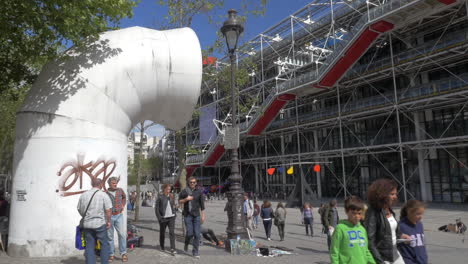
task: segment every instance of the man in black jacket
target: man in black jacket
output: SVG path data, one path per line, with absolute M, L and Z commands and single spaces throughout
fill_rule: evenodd
M 185 189 L 180 193 L 179 198 L 179 204 L 183 205 L 183 212 L 184 220 L 186 228 L 186 235 L 185 240 L 184 251 L 188 251 L 188 246 L 189 242 L 193 239 L 193 248 L 192 253 L 195 258 L 199 258 L 199 245 L 201 229 L 200 227 L 205 220 L 205 213 L 204 196 L 201 190 L 196 188 L 197 184 L 195 177 L 191 177 L 188 179 L 189 187 Z
M 175 247 L 175 235 L 174 231 L 175 227 L 176 212 L 173 193 L 170 193 L 172 188 L 171 184 L 163 184 L 163 193 L 159 195 L 155 205 L 155 213 L 159 223 L 160 227 L 160 244 L 161 250 L 165 250 L 164 244 L 165 240 L 165 232 L 167 225 L 169 228 L 169 232 L 170 244 L 171 248 L 170 251 L 173 256 L 176 252 Z
M 329 206 L 325 209 L 324 222 L 325 226 L 327 229 L 327 239 L 328 249 L 330 249 L 331 241 L 332 234 L 335 228 L 339 221 L 339 217 L 338 212 L 336 207 L 337 203 L 338 202 L 334 199 L 330 201 Z

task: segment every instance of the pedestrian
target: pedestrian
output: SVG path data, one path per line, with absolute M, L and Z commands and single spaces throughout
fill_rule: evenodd
M 368 187 L 368 198 L 369 206 L 365 218 L 365 227 L 368 235 L 369 243 L 369 248 L 376 262 L 380 264 L 382 263 L 405 264 L 396 246 L 398 238 L 409 239 L 409 236 L 401 233 L 398 223 L 393 212 L 392 207 L 397 201 L 397 188 L 398 186 L 395 181 L 383 178 L 375 181 Z
M 256 229 L 258 228 L 259 217 L 260 213 L 260 206 L 258 204 L 256 199 L 254 199 L 254 205 L 253 222 L 253 228 Z
M 351 264 L 374 264 L 376 263 L 368 248 L 368 243 L 367 234 L 365 229 L 360 222 L 362 215 L 364 203 L 356 196 L 350 196 L 345 201 L 345 211 L 347 216 L 347 220 L 341 220 L 336 227 L 332 237 L 332 244 L 330 250 L 330 254 L 331 264 L 340 264 L 344 263 Z
M 159 223 L 160 229 L 160 235 L 159 237 L 160 247 L 163 252 L 165 249 L 165 238 L 166 226 L 169 230 L 170 248 L 170 252 L 172 255 L 176 255 L 175 242 L 175 230 L 176 210 L 174 197 L 171 192 L 172 186 L 171 184 L 164 184 L 162 188 L 164 192 L 158 196 L 155 205 L 155 213 Z
M 260 214 L 263 220 L 263 223 L 266 235 L 266 239 L 270 241 L 271 240 L 271 236 L 272 218 L 274 217 L 274 213 L 272 208 L 271 207 L 271 203 L 267 200 L 265 200 L 262 205 L 261 210 L 261 214 Z
M 325 223 L 326 216 L 325 214 L 328 207 L 328 204 L 326 203 L 322 203 L 319 210 L 317 211 L 319 212 L 322 226 L 322 232 L 323 234 L 327 234 L 328 232 L 328 228 Z
M 135 206 L 137 195 L 136 191 L 134 191 L 131 193 L 130 200 L 132 211 L 136 210 L 135 209 Z
M 110 229 L 111 225 L 112 203 L 108 195 L 100 190 L 102 182 L 101 179 L 92 177 L 91 184 L 92 188 L 81 195 L 78 202 L 77 208 L 79 213 L 83 218 L 83 231 L 86 243 L 85 254 L 86 264 L 95 264 L 96 262 L 95 247 L 98 239 L 101 243 L 101 248 L 100 255 L 102 264 L 107 264 L 109 260 L 109 240 L 108 229 Z
M 305 226 L 306 234 L 308 237 L 309 233 L 309 227 L 310 229 L 310 234 L 313 238 L 313 215 L 312 208 L 310 204 L 311 203 L 305 203 L 303 207 L 302 214 L 303 222 Z
M 324 223 L 327 229 L 327 242 L 328 248 L 330 251 L 331 242 L 331 238 L 335 228 L 339 221 L 339 215 L 336 207 L 337 203 L 338 202 L 334 199 L 329 202 L 329 206 L 326 208 L 324 216 Z
M 282 202 L 279 202 L 277 206 L 277 208 L 275 212 L 275 225 L 277 226 L 280 238 L 280 241 L 284 241 L 285 225 L 285 221 L 287 213 L 287 212 Z
M 251 237 L 253 233 L 253 224 L 252 226 L 253 219 L 254 207 L 252 202 L 249 198 L 249 197 L 248 193 L 244 193 L 243 211 L 244 217 L 244 225 L 247 230 L 249 233 L 249 237 Z
M 107 189 L 107 193 L 109 197 L 112 202 L 112 206 L 111 226 L 108 231 L 109 238 L 110 252 L 109 262 L 113 261 L 115 257 L 114 233 L 114 229 L 116 230 L 118 238 L 119 251 L 123 262 L 127 262 L 128 258 L 126 250 L 127 246 L 127 241 L 126 224 L 122 213 L 125 207 L 126 203 L 126 195 L 122 188 L 117 187 L 119 180 L 117 177 L 110 177 L 108 180 L 109 188 Z
M 425 205 L 421 201 L 415 200 L 409 200 L 404 206 L 401 210 L 401 218 L 399 223 L 401 232 L 410 236 L 412 240 L 407 243 L 398 243 L 397 247 L 403 258 L 405 264 L 428 264 L 428 256 L 426 251 L 425 242 L 424 230 L 422 222 L 421 223 L 425 210 Z
M 188 180 L 188 187 L 181 192 L 179 196 L 179 204 L 184 205 L 183 213 L 186 230 L 186 235 L 185 240 L 184 251 L 188 252 L 188 246 L 193 237 L 193 246 L 192 253 L 195 258 L 200 258 L 199 253 L 200 229 L 200 225 L 204 223 L 205 219 L 205 213 L 204 196 L 201 190 L 196 188 L 197 184 L 196 178 L 192 176 Z

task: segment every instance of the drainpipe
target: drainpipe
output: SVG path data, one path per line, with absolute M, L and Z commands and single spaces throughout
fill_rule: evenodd
M 170 129 L 180 130 L 190 119 L 200 92 L 202 72 L 202 61 L 200 45 L 196 34 L 189 28 L 161 31 L 138 27 L 124 29 L 103 33 L 98 40 L 81 48 L 72 48 L 66 52 L 68 58 L 51 62 L 44 67 L 17 115 L 16 137 L 13 169 L 12 206 L 10 215 L 8 255 L 16 257 L 50 257 L 83 254 L 75 249 L 75 229 L 81 217 L 77 211 L 77 206 L 80 195 L 91 188 L 91 178 L 96 177 L 105 180 L 111 177 L 120 177 L 118 186 L 127 191 L 127 135 L 139 121 L 151 120 Z M 101 189 L 106 190 L 108 185 L 105 181 Z M 124 209 L 124 221 L 128 217 Z

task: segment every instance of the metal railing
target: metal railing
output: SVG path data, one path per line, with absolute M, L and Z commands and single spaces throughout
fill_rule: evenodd
M 350 43 L 353 43 L 354 41 L 367 26 L 389 13 L 397 10 L 409 4 L 418 2 L 422 0 L 394 0 L 382 5 L 371 8 L 367 13 L 363 14 L 359 20 L 354 24 L 352 29 L 342 39 L 335 43 L 334 51 L 329 55 L 328 55 L 322 65 L 315 71 L 308 72 L 295 77 L 295 78 L 284 82 L 278 85 L 278 91 L 283 91 L 288 90 L 314 82 L 318 81 L 337 61 L 345 52 Z
M 408 4 L 422 0 L 393 0 L 383 5 L 371 8 L 368 12 L 364 13 L 349 32 L 342 39 L 335 43 L 333 52 L 327 56 L 322 66 L 316 71 L 310 72 L 296 76 L 294 79 L 286 81 L 278 85 L 276 91 L 271 91 L 268 97 L 265 99 L 260 108 L 250 120 L 240 124 L 240 133 L 247 132 L 263 113 L 266 108 L 270 105 L 278 93 L 284 91 L 316 81 L 319 77 L 328 71 L 329 67 L 334 64 L 345 51 L 348 46 L 358 37 L 360 32 L 364 30 L 366 26 L 375 20 Z M 193 155 L 187 157 L 186 164 L 197 164 L 202 163 L 205 159 L 211 155 L 217 145 L 221 143 L 222 137 L 219 133 L 216 141 L 210 147 L 208 151 L 204 154 Z M 324 16 L 307 29 L 312 31 L 331 23 L 331 16 Z M 350 6 L 349 10 L 346 8 L 341 8 L 334 16 L 341 16 L 353 10 Z M 360 0 L 352 2 L 351 6 L 356 7 L 362 5 L 365 0 Z M 318 112 L 314 112 L 315 115 L 322 113 L 324 116 L 334 112 L 330 109 L 325 113 L 324 111 Z M 303 69 L 305 66 L 295 69 Z
M 436 81 L 432 83 L 418 85 L 410 88 L 405 91 L 399 91 L 399 101 L 402 102 L 413 101 L 421 98 L 437 96 L 444 93 L 451 92 L 468 87 L 468 73 L 459 76 L 460 79 L 449 78 Z M 357 112 L 372 108 L 382 107 L 386 105 L 390 105 L 395 103 L 393 91 L 381 95 L 365 98 L 342 105 L 342 113 L 346 115 L 353 112 Z M 305 123 L 338 116 L 338 106 L 333 106 L 299 116 L 299 123 Z M 291 120 L 280 120 L 273 122 L 270 126 L 270 128 L 279 128 L 295 124 L 296 120 L 292 117 Z

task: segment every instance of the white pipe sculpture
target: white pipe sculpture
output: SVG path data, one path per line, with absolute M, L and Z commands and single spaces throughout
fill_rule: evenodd
M 105 180 L 112 176 L 120 177 L 119 187 L 127 190 L 127 135 L 139 121 L 150 120 L 172 129 L 181 129 L 190 119 L 200 92 L 202 72 L 202 61 L 200 45 L 197 37 L 193 31 L 187 28 L 164 31 L 160 31 L 138 27 L 103 33 L 98 40 L 82 48 L 72 48 L 67 52 L 68 58 L 50 63 L 44 67 L 17 116 L 16 136 L 13 171 L 12 202 L 8 251 L 11 257 L 43 257 L 75 255 L 82 253 L 74 248 L 75 228 L 80 219 L 77 209 L 77 203 L 81 193 L 91 188 L 89 179 L 96 177 Z

